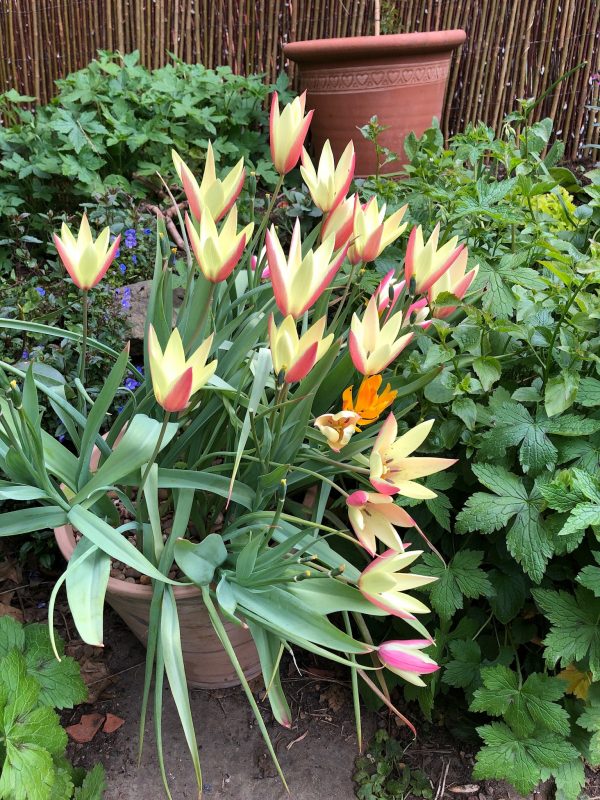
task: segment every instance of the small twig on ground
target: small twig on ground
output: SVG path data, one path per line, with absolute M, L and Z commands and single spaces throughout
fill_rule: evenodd
M 148 211 L 155 214 L 157 218 L 165 220 L 166 227 L 170 235 L 178 248 L 178 249 L 183 250 L 185 249 L 185 245 L 180 233 L 175 223 L 173 218 L 177 211 L 179 209 L 186 205 L 187 201 L 184 201 L 172 207 L 166 211 L 163 211 L 159 206 L 151 204 L 144 204 L 144 208 Z

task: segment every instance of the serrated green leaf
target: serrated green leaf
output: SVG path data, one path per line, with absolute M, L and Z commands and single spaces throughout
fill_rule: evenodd
M 583 568 L 576 578 L 577 582 L 586 588 L 592 591 L 596 597 L 600 597 L 600 552 L 591 553 L 599 566 L 589 565 Z
M 474 360 L 472 366 L 481 384 L 484 391 L 488 392 L 496 381 L 500 379 L 502 371 L 501 366 L 501 362 L 497 359 L 488 355 L 487 357 L 479 357 Z
M 581 380 L 577 391 L 576 402 L 583 406 L 588 408 L 600 406 L 600 380 L 590 377 L 586 377 Z
M 449 649 L 453 657 L 453 659 L 444 665 L 442 676 L 442 682 L 447 684 L 456 688 L 466 688 L 473 684 L 479 675 L 482 657 L 480 648 L 476 641 L 470 640 L 457 640 L 449 643 Z
M 438 558 L 432 554 L 424 554 L 422 561 L 418 569 L 419 574 L 435 576 L 438 580 L 428 586 L 432 607 L 445 619 L 451 618 L 455 612 L 463 607 L 464 597 L 472 599 L 482 596 L 492 596 L 493 588 L 486 574 L 480 567 L 484 553 L 479 551 L 461 550 L 453 557 L 445 568 Z

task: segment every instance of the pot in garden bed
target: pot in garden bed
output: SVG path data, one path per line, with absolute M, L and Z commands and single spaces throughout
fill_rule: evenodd
M 214 630 L 198 589 L 191 587 L 174 587 L 180 625 L 183 657 L 187 681 L 190 687 L 201 688 L 226 688 L 239 685 L 239 680 L 233 667 Z M 126 624 L 141 643 L 146 646 L 152 591 L 152 586 L 127 582 L 111 577 L 108 582 L 106 597 L 108 603 Z M 228 622 L 223 622 L 247 679 L 255 678 L 261 670 L 257 652 L 249 630 Z M 62 554 L 68 561 L 74 550 L 76 542 L 73 529 L 69 524 L 55 529 L 55 538 Z
M 354 143 L 356 154 L 356 176 L 362 177 L 374 174 L 377 166 L 374 144 L 365 139 L 357 129 L 376 115 L 380 124 L 387 127 L 378 140 L 380 144 L 398 154 L 400 159 L 383 166 L 382 172 L 397 171 L 406 161 L 403 149 L 404 138 L 412 130 L 418 137 L 431 125 L 433 117 L 441 117 L 452 52 L 467 38 L 463 29 L 431 32 L 312 40 L 290 43 L 284 46 L 285 56 L 298 64 L 301 88 L 307 90 L 307 108 L 315 109 L 311 125 L 313 147 L 319 152 L 326 138 L 330 140 L 334 156 L 338 158 L 351 138 Z

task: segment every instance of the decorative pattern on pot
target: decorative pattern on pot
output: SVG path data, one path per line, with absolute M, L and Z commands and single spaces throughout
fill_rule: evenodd
M 352 91 L 385 89 L 389 87 L 404 86 L 417 84 L 446 82 L 449 69 L 449 62 L 445 60 L 428 64 L 410 64 L 400 68 L 384 69 L 378 66 L 370 68 L 369 67 L 319 70 L 307 70 L 302 79 L 303 86 L 309 93 L 319 93 Z

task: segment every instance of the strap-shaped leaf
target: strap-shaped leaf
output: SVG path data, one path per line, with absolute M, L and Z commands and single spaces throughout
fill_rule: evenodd
M 66 512 L 57 506 L 45 506 L 34 508 L 26 508 L 0 514 L 0 537 L 9 536 L 32 532 L 49 528 L 55 528 L 67 524 L 68 520 Z
M 125 476 L 140 469 L 142 465 L 148 462 L 153 455 L 155 446 L 159 438 L 162 424 L 146 415 L 138 414 L 132 420 L 119 444 L 100 467 L 86 485 L 82 487 L 73 500 L 73 504 L 79 503 L 99 487 L 116 484 Z M 168 423 L 163 439 L 161 449 L 165 447 L 174 436 L 178 428 L 177 423 Z
M 282 687 L 279 668 L 280 656 L 284 643 L 275 635 L 254 622 L 247 622 L 248 626 L 256 646 L 269 701 L 273 714 L 278 722 L 285 727 L 291 727 L 292 715 Z
M 110 557 L 84 537 L 77 544 L 68 565 L 66 575 L 66 588 L 69 607 L 79 634 L 86 643 L 97 646 L 103 646 L 103 623 L 104 601 L 110 573 Z M 83 560 L 79 559 L 89 551 L 94 551 Z
M 182 539 L 177 540 L 174 545 L 174 557 L 178 565 L 187 577 L 199 586 L 207 586 L 212 582 L 215 570 L 227 559 L 227 551 L 220 535 L 214 533 L 209 535 L 199 543 L 195 544 L 188 540 Z

